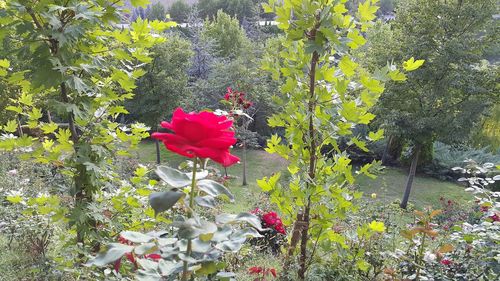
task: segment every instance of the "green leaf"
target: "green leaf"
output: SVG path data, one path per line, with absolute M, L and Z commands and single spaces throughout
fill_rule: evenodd
M 276 185 L 277 184 L 280 177 L 281 177 L 281 173 L 279 172 L 270 177 L 268 181 L 268 178 L 266 177 L 262 178 L 264 179 L 257 180 L 257 181 L 258 186 L 263 190 L 261 191 L 268 192 L 272 190 L 275 189 Z
M 406 75 L 398 70 L 399 69 L 395 69 L 395 70 L 389 72 L 389 74 L 390 78 L 394 81 L 406 81 L 407 79 Z
M 22 109 L 21 107 L 13 106 L 8 106 L 4 109 L 15 112 L 19 114 L 21 114 L 23 110 Z
M 12 133 L 17 131 L 18 125 L 16 121 L 14 120 L 9 120 L 7 123 L 2 129 L 7 132 Z
M 361 35 L 360 34 L 358 29 L 354 29 L 354 30 L 349 32 L 347 36 L 347 38 L 351 39 L 351 43 L 350 41 L 347 45 L 353 49 L 356 49 L 362 46 L 366 43 L 366 39 Z
M 339 66 L 343 73 L 348 77 L 349 77 L 353 76 L 358 65 L 358 64 L 352 61 L 349 57 L 350 56 L 343 56 L 339 63 Z
M 215 208 L 215 198 L 209 195 L 205 195 L 207 196 L 199 196 L 194 198 L 195 202 L 200 206 L 210 208 Z
M 334 12 L 341 14 L 346 13 L 348 11 L 345 6 L 345 5 L 341 3 L 334 5 Z
M 58 125 L 55 123 L 46 123 L 41 126 L 41 128 L 44 134 L 50 134 L 54 132 L 58 129 Z
M 152 193 L 149 197 L 149 202 L 151 206 L 155 212 L 155 216 L 159 213 L 167 210 L 173 207 L 178 201 L 178 200 L 184 196 L 184 193 L 175 189 L 171 189 L 173 190 L 165 192 L 160 192 Z
M 0 59 L 0 67 L 3 68 L 9 68 L 10 66 L 10 62 L 6 59 Z
M 212 180 L 201 180 L 197 182 L 197 184 L 198 188 L 202 191 L 211 196 L 216 197 L 223 195 L 227 196 L 232 203 L 234 201 L 234 197 L 230 191 L 223 185 L 219 183 Z
M 169 185 L 176 188 L 179 188 L 187 186 L 191 184 L 191 179 L 185 174 L 178 170 L 171 168 L 167 166 L 158 166 L 156 170 L 157 175 L 164 181 Z
M 383 222 L 372 221 L 369 225 L 369 228 L 374 231 L 379 232 L 384 232 L 386 228 Z
M 217 215 L 215 219 L 218 224 L 223 224 L 232 223 L 245 222 L 249 224 L 257 229 L 261 231 L 263 230 L 261 224 L 260 219 L 256 216 L 253 214 L 247 212 L 243 212 L 237 215 L 231 214 L 223 214 Z
M 371 0 L 366 0 L 363 4 L 359 4 L 358 9 L 358 14 L 362 22 L 363 21 L 370 21 L 375 19 L 376 17 L 375 13 L 376 13 L 379 7 L 371 5 Z
M 356 263 L 357 268 L 359 268 L 361 270 L 367 272 L 370 266 L 370 264 L 369 263 L 362 259 L 360 261 L 359 259 Z
M 368 137 L 369 140 L 373 141 L 377 141 L 383 138 L 384 134 L 384 129 L 379 129 L 378 131 L 374 133 L 375 132 L 369 132 Z
M 141 7 L 146 8 L 149 3 L 150 5 L 150 0 L 130 0 L 131 5 L 135 7 Z
M 93 265 L 98 266 L 104 266 L 117 260 L 121 258 L 124 254 L 132 252 L 134 248 L 134 246 L 125 245 L 125 244 L 116 243 L 112 243 L 111 245 L 110 243 L 108 250 L 105 252 L 98 254 L 95 258 L 90 260 L 86 265 L 89 266 Z
M 417 69 L 424 64 L 425 60 L 417 60 L 415 61 L 414 57 L 411 57 L 411 58 L 403 63 L 403 66 L 406 71 L 412 71 Z
M 152 239 L 153 241 L 153 237 L 146 235 L 142 233 L 131 231 L 124 231 L 120 233 L 120 236 L 134 243 L 146 243 L 151 241 Z

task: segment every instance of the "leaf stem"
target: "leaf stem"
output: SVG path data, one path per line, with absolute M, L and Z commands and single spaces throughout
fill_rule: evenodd
M 198 158 L 195 157 L 193 162 L 192 179 L 190 195 L 189 201 L 188 218 L 192 218 L 193 216 L 194 201 L 196 184 L 196 177 Z M 182 281 L 187 281 L 188 275 L 188 262 L 184 260 L 183 264 L 183 268 Z M 188 239 L 187 243 L 186 256 L 188 257 L 191 255 L 192 251 L 192 240 Z

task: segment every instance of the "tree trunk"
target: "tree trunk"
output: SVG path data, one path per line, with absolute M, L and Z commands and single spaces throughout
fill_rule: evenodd
M 381 159 L 382 165 L 386 165 L 387 164 L 387 160 L 389 153 L 390 148 L 393 140 L 393 136 L 392 135 L 390 136 L 389 137 Z
M 412 159 L 410 168 L 406 184 L 406 187 L 404 195 L 400 205 L 401 208 L 406 209 L 410 194 L 413 181 L 416 171 L 418 163 L 418 160 L 421 149 L 421 144 L 420 146 L 419 144 L 415 146 L 415 150 L 412 156 Z
M 242 184 L 243 186 L 247 186 L 247 180 L 246 161 L 247 163 L 246 154 L 246 142 L 247 141 L 243 140 L 242 145 L 243 149 L 242 162 L 243 173 L 242 178 Z
M 160 152 L 160 148 L 159 141 L 158 139 L 155 140 L 156 150 L 156 162 L 158 165 L 161 164 Z

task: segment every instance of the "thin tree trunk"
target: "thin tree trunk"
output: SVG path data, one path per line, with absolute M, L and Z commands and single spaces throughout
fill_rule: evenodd
M 52 118 L 51 113 L 48 109 L 47 112 L 47 118 L 49 123 L 52 123 Z
M 387 164 L 387 160 L 389 153 L 390 148 L 392 144 L 393 140 L 394 137 L 392 135 L 390 136 L 389 137 L 381 159 L 382 165 L 386 165 Z
M 404 195 L 400 205 L 401 208 L 406 209 L 411 191 L 413 180 L 414 179 L 418 163 L 419 156 L 421 149 L 421 145 L 418 144 L 415 146 L 415 150 L 412 157 L 412 160 L 407 180 L 406 185 L 406 187 Z
M 158 139 L 155 140 L 156 150 L 156 162 L 158 165 L 161 164 L 160 152 L 160 148 L 159 141 Z
M 242 145 L 243 149 L 242 162 L 243 167 L 242 184 L 243 186 L 247 186 L 247 175 L 246 166 L 247 159 L 246 155 L 247 151 L 246 146 L 246 140 L 243 140 Z

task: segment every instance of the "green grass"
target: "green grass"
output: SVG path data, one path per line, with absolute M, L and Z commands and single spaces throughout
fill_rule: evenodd
M 238 177 L 230 181 L 230 187 L 236 199 L 234 203 L 228 203 L 223 206 L 223 210 L 227 212 L 236 212 L 247 211 L 256 206 L 267 205 L 266 197 L 260 190 L 255 181 L 261 178 L 286 169 L 286 161 L 278 156 L 269 154 L 262 150 L 248 150 L 247 157 L 248 168 L 247 175 L 248 186 L 241 186 L 242 164 L 237 164 L 228 168 L 228 174 Z M 451 182 L 443 181 L 429 177 L 418 175 L 414 180 L 410 200 L 417 208 L 422 208 L 427 206 L 440 207 L 439 200 L 440 196 L 463 203 L 471 199 L 470 194 L 466 193 L 461 186 Z M 377 194 L 377 201 L 389 203 L 402 198 L 406 181 L 406 173 L 403 169 L 387 168 L 376 179 L 372 179 L 362 176 L 356 181 L 356 186 L 368 196 L 373 193 Z M 138 156 L 140 161 L 150 163 L 156 162 L 156 150 L 154 142 L 141 142 Z M 168 151 L 161 145 L 161 154 L 162 164 L 167 164 L 174 167 L 186 159 Z M 241 157 L 242 151 L 238 149 L 233 149 L 232 153 Z
M 463 187 L 457 184 L 451 182 L 438 180 L 430 177 L 422 176 L 416 176 L 413 183 L 409 201 L 414 204 L 416 208 L 422 208 L 428 206 L 432 206 L 435 208 L 440 207 L 439 198 L 442 197 L 462 203 L 466 202 L 472 198 L 470 194 L 465 192 Z M 360 177 L 356 183 L 357 187 L 368 196 L 373 193 L 377 193 L 377 200 L 389 203 L 402 198 L 406 184 L 406 171 L 402 169 L 388 168 L 374 180 L 367 177 Z
M 247 186 L 242 186 L 242 164 L 236 164 L 228 168 L 228 174 L 233 177 L 229 185 L 231 191 L 235 197 L 234 203 L 227 203 L 222 207 L 224 212 L 235 213 L 249 211 L 267 201 L 264 193 L 260 192 L 260 188 L 256 185 L 256 180 L 271 175 L 276 172 L 283 170 L 286 166 L 286 161 L 277 156 L 269 154 L 262 150 L 248 150 L 247 157 Z M 142 142 L 139 147 L 140 154 L 137 155 L 140 161 L 146 163 L 156 163 L 156 150 L 154 142 Z M 175 167 L 186 159 L 167 150 L 161 144 L 161 159 L 162 165 L 168 165 Z M 232 153 L 242 158 L 242 150 L 233 148 Z M 222 167 L 217 165 L 222 171 Z

